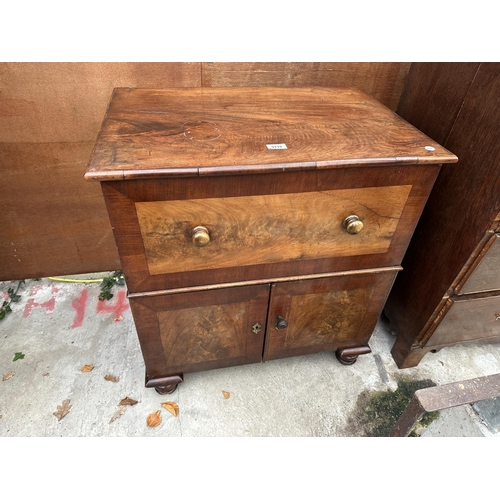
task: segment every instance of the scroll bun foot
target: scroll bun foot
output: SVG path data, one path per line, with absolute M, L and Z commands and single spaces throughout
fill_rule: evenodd
M 164 386 L 157 386 L 156 385 L 155 390 L 159 395 L 172 394 L 177 389 L 178 385 L 179 384 L 170 384 L 172 385 Z
M 338 349 L 335 353 L 337 359 L 341 364 L 346 365 L 351 365 L 356 362 L 359 355 L 371 353 L 371 349 L 367 346 L 361 346 L 361 347 Z
M 152 378 L 146 378 L 146 382 L 145 386 L 148 388 L 154 388 L 158 394 L 164 395 L 173 393 L 177 388 L 178 384 L 183 382 L 183 374 L 164 377 Z

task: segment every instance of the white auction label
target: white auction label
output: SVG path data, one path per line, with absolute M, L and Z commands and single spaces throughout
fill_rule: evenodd
M 287 148 L 286 144 L 282 143 L 284 144 L 266 144 L 267 149 L 287 149 Z

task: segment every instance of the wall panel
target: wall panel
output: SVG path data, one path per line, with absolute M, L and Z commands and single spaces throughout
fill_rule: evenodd
M 268 85 L 273 86 L 354 86 L 362 89 L 393 110 L 396 109 L 410 65 L 410 63 L 335 63 L 329 62 L 275 63 L 202 63 L 202 86 L 211 87 Z
M 201 86 L 200 63 L 0 63 L 0 201 L 3 222 L 0 226 L 0 280 L 93 272 L 119 269 L 120 264 L 99 185 L 83 181 L 83 176 L 113 88 L 119 86 L 144 86 L 153 87 L 176 86 Z

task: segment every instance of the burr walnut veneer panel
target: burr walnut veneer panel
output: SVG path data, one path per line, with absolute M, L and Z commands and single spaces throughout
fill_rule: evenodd
M 287 357 L 300 354 L 317 352 L 367 344 L 384 302 L 396 275 L 396 271 L 343 276 L 293 282 L 272 284 L 269 314 L 267 340 L 264 353 L 265 360 Z M 285 329 L 279 330 L 275 329 L 274 320 L 279 316 L 287 318 L 289 326 Z
M 329 190 L 313 192 L 154 202 L 140 202 L 135 205 L 150 274 L 155 275 L 176 272 L 194 271 L 302 260 L 342 257 L 353 255 L 374 254 L 387 252 L 412 185 L 342 190 Z M 343 229 L 340 223 L 351 213 L 365 213 L 363 220 L 366 229 L 355 239 Z M 211 236 L 210 244 L 202 248 L 195 247 L 191 240 L 190 229 L 199 225 L 208 228 Z

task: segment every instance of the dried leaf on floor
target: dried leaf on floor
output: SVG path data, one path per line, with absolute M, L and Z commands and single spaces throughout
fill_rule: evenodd
M 111 423 L 125 413 L 127 406 L 119 406 L 112 417 L 109 422 L 109 424 Z
M 21 352 L 16 352 L 14 356 L 13 361 L 16 361 L 20 359 L 22 359 L 26 356 Z
M 123 316 L 118 316 L 120 317 L 115 317 L 114 320 L 116 322 L 122 321 L 124 318 Z
M 176 417 L 178 417 L 179 412 L 179 408 L 177 403 L 173 402 L 164 402 L 166 403 L 162 403 L 162 407 L 166 409 Z
M 224 398 L 227 399 L 230 397 L 230 393 L 226 391 L 222 391 Z
M 160 417 L 161 410 L 158 410 L 158 411 L 149 415 L 148 416 L 146 420 L 148 426 L 151 427 L 155 427 L 159 425 L 162 421 L 161 416 Z
M 139 402 L 128 397 L 127 397 L 123 399 L 122 399 L 119 404 L 120 406 L 127 405 L 133 406 L 134 405 L 138 403 Z
M 93 370 L 94 369 L 94 365 L 90 364 L 88 365 L 84 365 L 81 369 L 81 371 L 85 373 L 85 372 L 89 372 Z
M 67 399 L 62 402 L 62 404 L 57 406 L 57 412 L 52 413 L 57 417 L 59 421 L 65 416 L 66 416 L 72 406 L 72 405 L 69 404 L 71 400 Z
M 15 372 L 11 371 L 12 372 L 8 372 L 3 374 L 3 379 L 1 380 L 5 381 L 11 378 L 15 375 Z
M 104 377 L 106 381 L 117 382 L 119 381 L 119 377 L 114 376 L 110 374 L 109 374 Z

